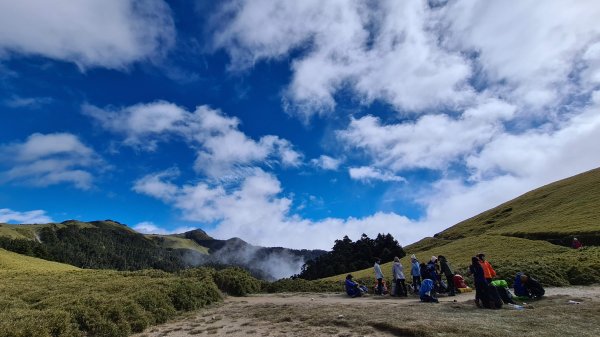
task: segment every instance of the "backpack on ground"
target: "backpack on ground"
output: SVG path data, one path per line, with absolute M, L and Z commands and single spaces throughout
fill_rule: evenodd
M 482 299 L 482 303 L 485 308 L 498 309 L 502 308 L 503 302 L 503 301 L 497 289 L 494 285 L 490 284 L 487 287 L 486 292 L 487 298 Z
M 515 304 L 515 303 L 512 298 L 514 297 L 508 288 L 508 283 L 504 280 L 496 280 L 491 282 L 491 285 L 495 286 L 504 304 Z

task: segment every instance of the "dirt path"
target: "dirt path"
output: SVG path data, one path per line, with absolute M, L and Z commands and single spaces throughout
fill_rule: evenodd
M 440 297 L 440 304 L 430 304 L 420 303 L 417 297 L 402 298 L 370 296 L 352 299 L 342 294 L 287 294 L 257 295 L 239 298 L 229 297 L 222 304 L 196 312 L 180 319 L 151 329 L 135 336 L 143 337 L 234 336 L 346 336 L 516 336 L 600 336 L 600 286 L 587 287 L 548 288 L 546 299 L 526 305 L 527 309 L 517 310 L 509 306 L 499 310 L 477 309 L 473 304 L 473 292 L 452 297 Z M 568 301 L 580 302 L 573 305 Z

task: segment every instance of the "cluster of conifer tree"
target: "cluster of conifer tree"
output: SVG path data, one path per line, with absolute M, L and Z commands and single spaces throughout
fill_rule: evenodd
M 95 227 L 85 227 L 74 225 L 43 227 L 38 232 L 39 240 L 13 239 L 5 237 L 0 237 L 0 247 L 14 252 L 53 261 L 70 264 L 81 268 L 126 270 L 157 269 L 168 271 L 180 270 L 185 266 L 180 251 L 164 249 L 140 234 L 100 222 L 94 222 Z
M 300 274 L 295 276 L 300 278 L 312 280 L 337 275 L 367 268 L 373 266 L 375 257 L 381 258 L 382 263 L 392 261 L 395 255 L 402 259 L 406 254 L 403 249 L 390 233 L 386 234 L 378 234 L 375 239 L 369 238 L 366 234 L 362 234 L 361 238 L 354 243 L 347 235 L 340 240 L 336 240 L 334 245 L 331 251 L 305 263 Z

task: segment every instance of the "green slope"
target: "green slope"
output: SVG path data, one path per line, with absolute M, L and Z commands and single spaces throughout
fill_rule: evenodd
M 166 249 L 183 249 L 192 250 L 202 254 L 208 254 L 208 248 L 200 245 L 196 242 L 190 239 L 189 239 L 175 235 L 161 235 L 149 234 L 145 236 L 152 240 L 162 247 Z
M 401 261 L 407 270 L 410 265 L 409 256 L 415 253 L 421 262 L 426 262 L 434 255 L 445 255 L 459 273 L 464 273 L 473 255 L 484 252 L 497 271 L 500 277 L 510 279 L 518 271 L 525 271 L 535 275 L 548 285 L 588 284 L 600 281 L 600 225 L 600 169 L 596 169 L 539 188 L 457 224 L 431 237 L 425 238 L 404 248 L 408 255 Z M 573 236 L 577 236 L 587 247 L 581 250 L 576 251 L 568 247 Z M 352 273 L 358 278 L 373 279 L 371 268 Z M 382 266 L 387 275 L 391 274 L 391 262 Z M 339 275 L 327 279 L 334 280 L 342 280 L 346 275 Z
M 8 271 L 15 272 L 13 271 L 26 272 L 56 272 L 80 270 L 79 268 L 69 265 L 40 259 L 15 253 L 5 250 L 0 248 L 0 271 Z

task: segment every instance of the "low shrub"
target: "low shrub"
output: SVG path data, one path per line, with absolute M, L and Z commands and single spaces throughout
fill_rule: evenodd
M 215 272 L 213 277 L 215 283 L 220 290 L 230 295 L 237 296 L 244 296 L 248 294 L 260 292 L 261 288 L 261 282 L 257 279 L 253 277 L 246 271 L 240 268 L 234 267 L 223 269 Z
M 287 279 L 282 279 L 272 282 L 262 282 L 262 292 L 272 293 L 289 292 L 339 292 L 343 291 L 343 284 L 338 281 L 310 280 L 285 278 Z
M 212 279 L 212 271 L 195 271 L 193 276 L 204 275 L 203 277 L 195 277 L 172 274 L 159 271 L 122 272 L 90 270 L 70 272 L 50 272 L 4 271 L 0 270 L 0 278 L 4 280 L 0 284 L 0 337 L 73 337 L 84 336 L 123 337 L 136 332 L 140 332 L 151 325 L 164 322 L 173 317 L 179 312 L 193 310 L 221 300 L 221 294 Z

